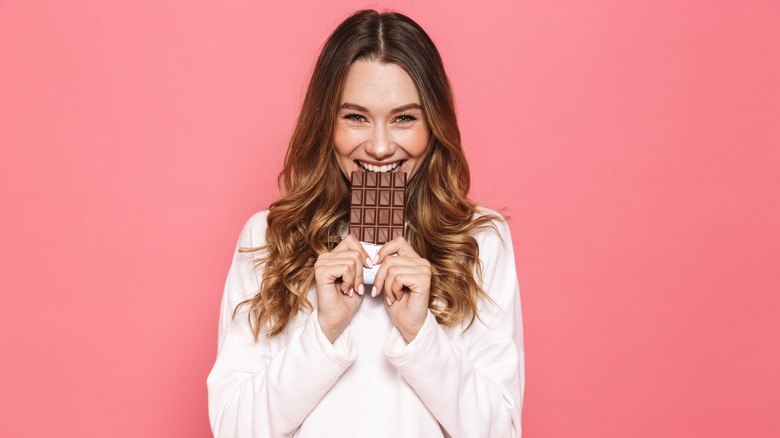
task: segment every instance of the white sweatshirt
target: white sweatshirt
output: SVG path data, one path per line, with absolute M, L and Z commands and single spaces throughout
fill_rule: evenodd
M 307 295 L 315 308 L 313 312 L 303 311 L 290 320 L 285 332 L 269 340 L 263 337 L 255 344 L 247 319 L 247 305 L 232 319 L 236 304 L 257 294 L 262 276 L 262 267 L 253 270 L 251 264 L 256 253 L 238 252 L 238 248 L 253 248 L 264 244 L 267 210 L 253 215 L 242 230 L 227 280 L 221 305 L 216 362 L 208 378 L 209 417 L 214 437 L 393 437 L 459 437 L 476 438 L 521 436 L 521 413 L 524 384 L 524 364 L 520 299 L 510 233 L 505 222 L 496 223 L 500 235 L 489 229 L 476 234 L 483 271 L 483 287 L 496 304 L 481 300 L 478 305 L 480 317 L 463 333 L 470 317 L 460 326 L 449 328 L 439 325 L 431 313 L 415 339 L 408 344 L 394 326 L 385 308 L 383 295 L 372 298 L 368 293 L 350 324 L 331 345 L 321 331 L 316 314 L 316 291 L 313 286 Z

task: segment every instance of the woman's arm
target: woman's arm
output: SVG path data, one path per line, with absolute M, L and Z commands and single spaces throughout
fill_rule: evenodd
M 520 297 L 509 229 L 505 222 L 496 223 L 499 233 L 490 231 L 479 233 L 480 258 L 483 263 L 483 288 L 496 303 L 479 302 L 480 316 L 464 334 L 461 327 L 443 329 L 429 312 L 422 328 L 412 342 L 407 343 L 396 328 L 388 341 L 385 351 L 388 359 L 415 390 L 450 437 L 521 437 L 521 414 L 524 385 L 524 364 Z
M 208 378 L 209 415 L 214 437 L 289 437 L 296 431 L 309 413 L 342 374 L 356 360 L 356 349 L 347 331 L 331 344 L 320 329 L 316 310 L 301 324 L 288 326 L 288 331 L 270 340 L 263 337 L 255 344 L 248 320 L 246 306 L 233 318 L 233 311 L 238 303 L 253 296 L 259 289 L 260 275 L 250 267 L 254 253 L 239 252 L 238 248 L 258 247 L 264 243 L 266 222 L 265 213 L 259 213 L 250 219 L 242 231 L 228 276 L 222 301 L 220 316 L 217 360 Z

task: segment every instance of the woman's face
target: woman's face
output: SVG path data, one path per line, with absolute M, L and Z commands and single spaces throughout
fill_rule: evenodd
M 361 60 L 355 62 L 349 70 L 342 93 L 334 134 L 335 151 L 340 169 L 349 178 L 352 171 L 389 172 L 406 172 L 409 179 L 417 171 L 425 156 L 430 136 L 430 131 L 421 106 L 418 91 L 411 77 L 399 65 Z

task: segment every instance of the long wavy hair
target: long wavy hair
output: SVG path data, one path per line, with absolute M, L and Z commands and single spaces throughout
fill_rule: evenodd
M 263 270 L 260 289 L 255 296 L 239 304 L 235 310 L 234 317 L 242 306 L 249 306 L 248 316 L 256 342 L 262 331 L 270 338 L 283 332 L 291 318 L 303 309 L 314 309 L 306 294 L 314 282 L 314 265 L 319 255 L 329 251 L 339 243 L 339 231 L 344 228 L 349 212 L 349 182 L 338 166 L 332 139 L 343 85 L 351 65 L 359 59 L 395 64 L 403 68 L 415 82 L 431 132 L 430 142 L 422 165 L 407 184 L 406 239 L 420 256 L 432 264 L 431 290 L 429 307 L 439 323 L 452 327 L 470 317 L 469 328 L 477 314 L 478 297 L 489 298 L 481 286 L 481 270 L 478 245 L 473 235 L 478 230 L 492 225 L 493 216 L 476 214 L 476 205 L 469 200 L 470 176 L 457 123 L 452 90 L 437 49 L 423 29 L 411 19 L 399 13 L 364 10 L 354 14 L 341 23 L 327 40 L 317 61 L 286 154 L 283 169 L 279 176 L 280 198 L 271 204 L 267 218 L 266 245 L 244 251 L 258 251 L 254 268 Z

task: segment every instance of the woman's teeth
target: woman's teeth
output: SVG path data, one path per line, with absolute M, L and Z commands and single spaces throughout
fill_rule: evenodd
M 398 170 L 403 162 L 404 161 L 399 161 L 391 164 L 379 166 L 374 165 L 357 161 L 356 162 L 362 170 L 372 172 L 394 172 Z

